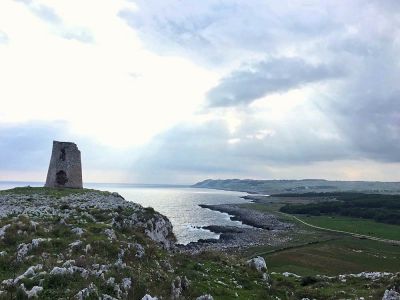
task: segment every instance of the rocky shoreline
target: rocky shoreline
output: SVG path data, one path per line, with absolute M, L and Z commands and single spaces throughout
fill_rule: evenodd
M 231 220 L 239 221 L 248 226 L 244 227 L 226 226 L 206 226 L 202 228 L 211 231 L 220 235 L 219 239 L 205 239 L 190 243 L 184 246 L 179 246 L 180 251 L 187 251 L 193 253 L 209 250 L 223 251 L 239 249 L 238 250 L 250 247 L 263 245 L 278 246 L 289 241 L 291 237 L 287 233 L 293 229 L 294 225 L 290 223 L 286 223 L 279 220 L 275 215 L 258 212 L 250 209 L 240 207 L 235 204 L 225 204 L 221 205 L 198 205 L 201 207 L 225 213 L 231 214 Z
M 223 204 L 221 205 L 200 205 L 200 207 L 209 209 L 225 213 L 232 215 L 231 220 L 240 221 L 244 224 L 257 228 L 269 230 L 287 230 L 293 227 L 293 224 L 281 222 L 275 215 L 267 213 L 241 207 L 235 204 Z

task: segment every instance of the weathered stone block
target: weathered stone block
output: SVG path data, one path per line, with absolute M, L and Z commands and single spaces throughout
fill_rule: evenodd
M 82 179 L 81 154 L 76 144 L 75 143 L 65 142 L 53 141 L 53 146 L 51 158 L 46 181 L 45 187 L 79 188 L 83 188 Z

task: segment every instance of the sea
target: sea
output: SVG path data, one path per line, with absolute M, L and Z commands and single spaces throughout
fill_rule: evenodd
M 172 224 L 174 233 L 177 238 L 177 243 L 186 245 L 191 242 L 195 242 L 201 239 L 218 239 L 220 235 L 202 228 L 211 225 L 244 227 L 249 227 L 238 221 L 232 221 L 229 214 L 223 213 L 200 207 L 199 204 L 232 204 L 247 203 L 250 201 L 240 198 L 247 193 L 198 188 L 194 188 L 186 186 L 130 184 L 111 184 L 89 183 L 83 187 L 107 191 L 116 192 L 123 196 L 126 200 L 138 203 L 145 207 L 152 207 L 157 211 L 168 217 Z M 44 183 L 38 182 L 5 182 L 0 181 L 0 190 L 24 186 L 43 186 Z

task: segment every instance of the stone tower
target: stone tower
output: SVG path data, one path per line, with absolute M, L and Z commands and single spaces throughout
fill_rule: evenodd
M 81 154 L 76 144 L 75 143 L 65 142 L 53 141 L 53 146 L 51 158 L 46 181 L 45 187 L 68 188 L 83 188 L 82 179 Z

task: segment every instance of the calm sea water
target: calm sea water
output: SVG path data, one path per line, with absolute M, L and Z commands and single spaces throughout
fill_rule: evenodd
M 219 238 L 218 234 L 199 228 L 203 226 L 214 225 L 228 225 L 242 227 L 247 227 L 240 222 L 231 221 L 228 214 L 213 211 L 199 207 L 198 204 L 212 204 L 245 203 L 249 201 L 239 198 L 246 193 L 224 191 L 207 189 L 200 189 L 178 186 L 148 185 L 108 184 L 88 184 L 84 187 L 117 192 L 122 195 L 126 200 L 135 202 L 147 207 L 152 207 L 169 218 L 173 225 L 175 234 L 179 243 L 184 244 L 206 238 Z M 43 183 L 23 182 L 0 182 L 0 190 L 12 188 L 18 186 L 43 186 Z

